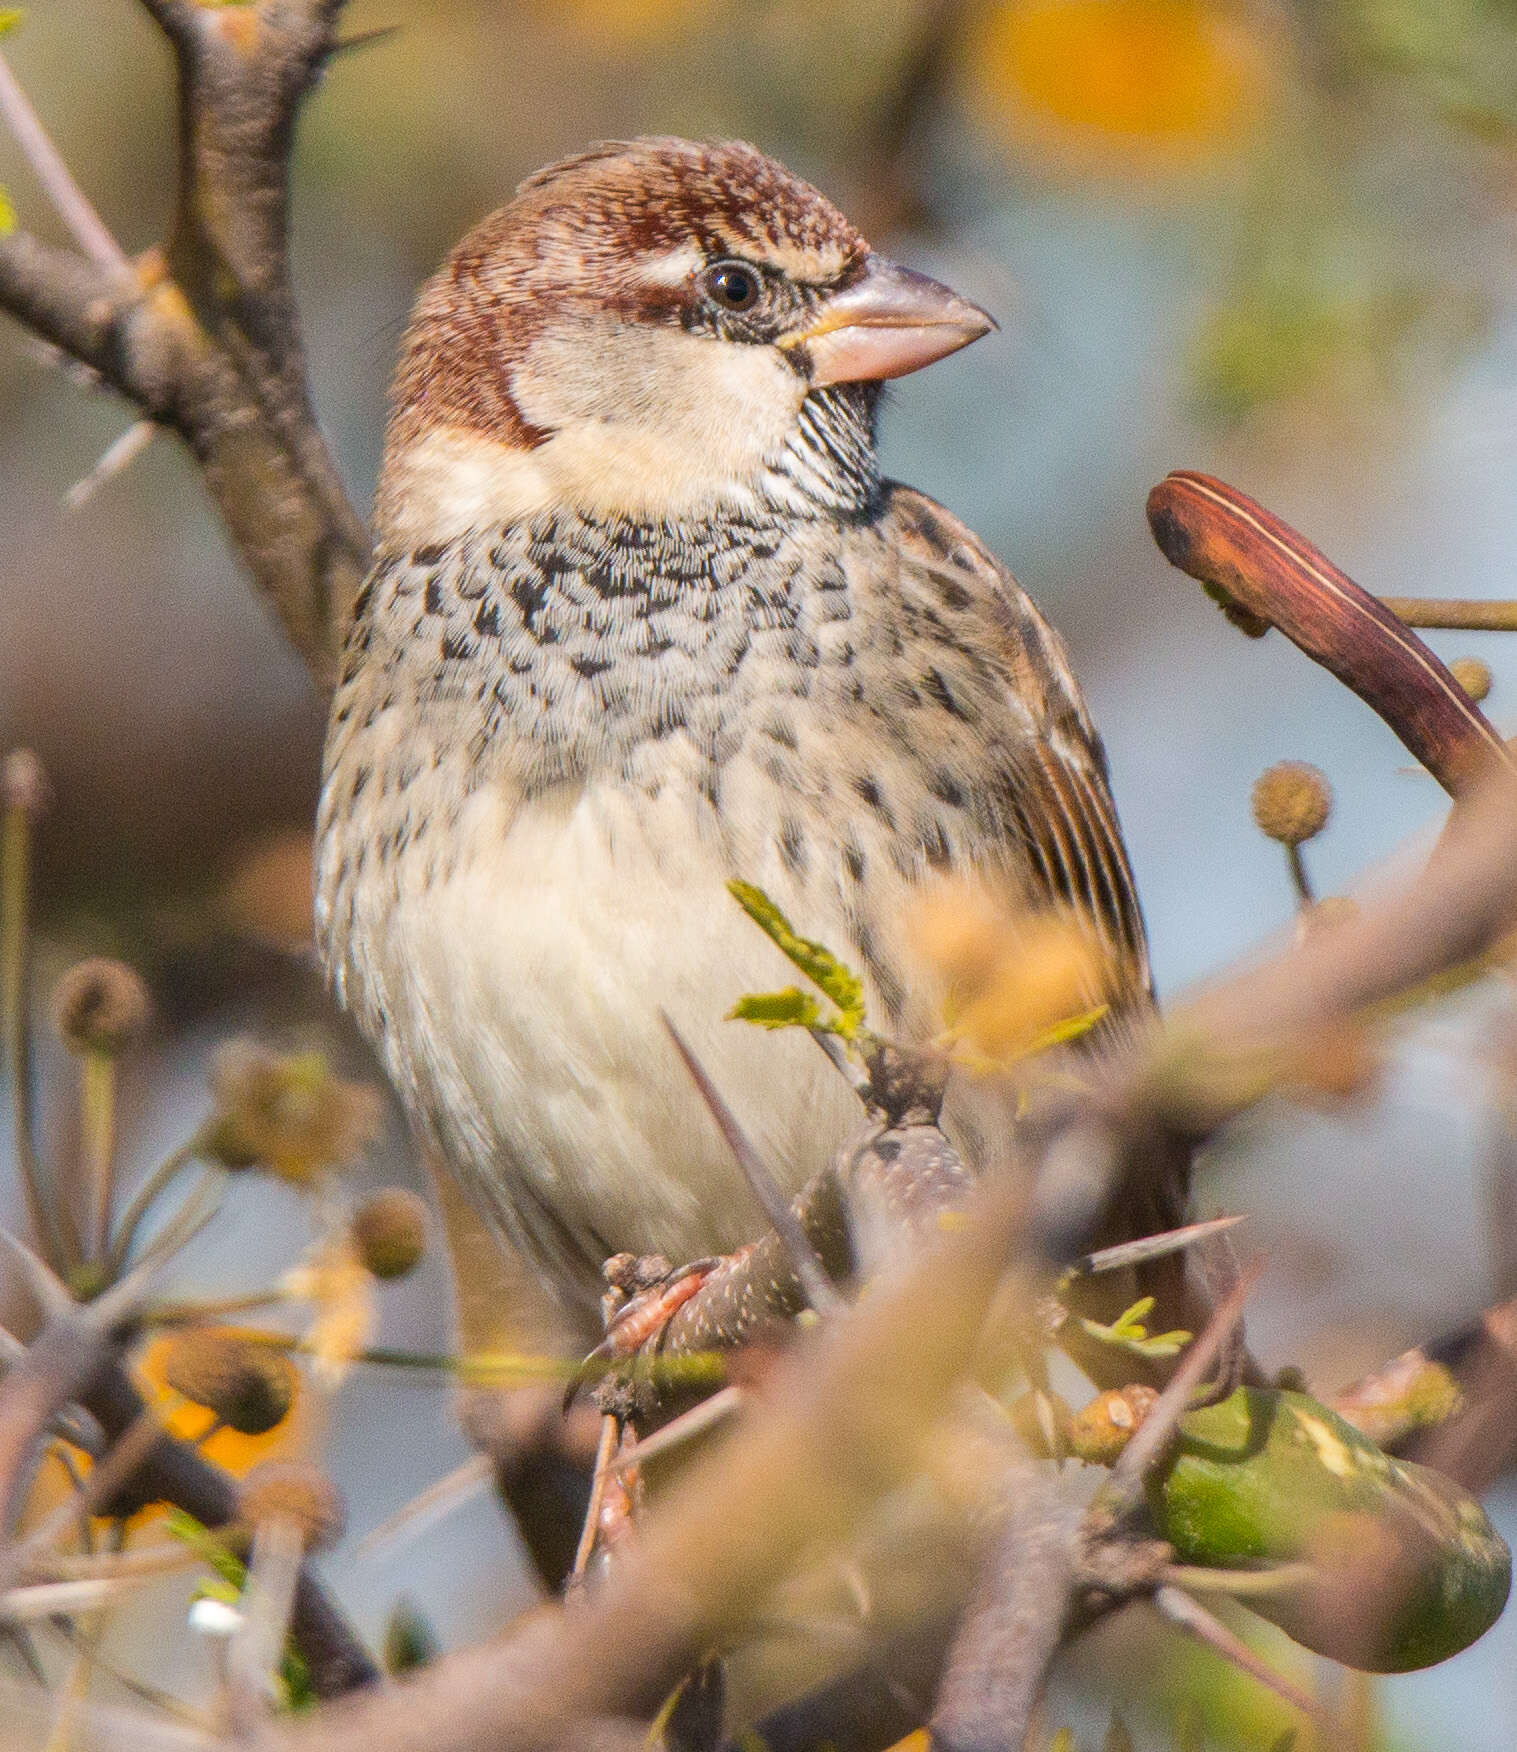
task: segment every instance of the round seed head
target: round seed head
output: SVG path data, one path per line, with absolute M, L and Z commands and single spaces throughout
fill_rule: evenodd
M 250 1041 L 235 1041 L 219 1052 L 210 1078 L 217 1109 L 200 1136 L 200 1148 L 208 1156 L 233 1169 L 261 1165 L 295 1184 L 307 1184 L 325 1169 L 344 1166 L 355 1159 L 376 1133 L 381 1115 L 380 1099 L 373 1089 L 336 1078 L 320 1053 L 279 1054 Z
M 1329 818 L 1332 800 L 1331 791 L 1325 776 L 1316 767 L 1304 762 L 1286 760 L 1269 767 L 1254 783 L 1251 800 L 1253 819 L 1261 831 L 1269 838 L 1287 846 L 1300 845 L 1320 832 Z
M 299 1530 L 306 1551 L 325 1551 L 340 1542 L 346 1527 L 346 1505 L 341 1492 L 320 1468 L 306 1460 L 266 1461 L 249 1470 L 238 1490 L 238 1519 L 254 1527 L 261 1521 L 280 1518 L 293 1522 Z
M 427 1209 L 423 1198 L 409 1189 L 392 1186 L 365 1199 L 354 1215 L 351 1234 L 365 1268 L 377 1278 L 388 1280 L 404 1276 L 414 1268 L 424 1253 L 427 1235 Z
M 99 957 L 82 961 L 65 972 L 53 990 L 51 1005 L 52 1022 L 62 1042 L 76 1053 L 119 1054 L 138 1039 L 144 1031 L 151 1016 L 151 1003 L 145 984 L 135 970 L 117 960 Z
M 1493 678 L 1489 666 L 1481 659 L 1467 656 L 1456 659 L 1448 666 L 1456 681 L 1473 702 L 1481 703 L 1491 691 Z
M 163 1374 L 167 1385 L 188 1399 L 211 1410 L 226 1425 L 244 1435 L 262 1435 L 277 1426 L 288 1413 L 294 1397 L 297 1379 L 294 1367 L 284 1355 L 225 1331 L 195 1327 L 174 1337 L 165 1356 Z

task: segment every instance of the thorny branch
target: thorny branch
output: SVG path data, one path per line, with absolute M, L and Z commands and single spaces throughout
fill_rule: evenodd
M 172 45 L 178 68 L 179 166 L 176 210 L 167 246 L 117 267 L 101 250 L 88 256 L 47 244 L 22 229 L 0 238 L 0 306 L 116 389 L 149 419 L 178 433 L 189 447 L 239 552 L 319 686 L 330 686 L 346 618 L 366 567 L 367 539 L 314 418 L 289 270 L 286 230 L 291 143 L 298 107 L 334 50 L 341 0 L 264 0 L 251 7 L 216 8 L 182 0 L 145 0 Z
M 445 1658 L 380 1703 L 354 1696 L 308 1722 L 273 1725 L 256 1744 L 272 1752 L 405 1752 L 418 1743 L 438 1752 L 556 1745 L 585 1721 L 649 1710 L 702 1649 L 737 1633 L 808 1539 L 834 1535 L 910 1465 L 911 1437 L 945 1414 L 971 1357 L 984 1313 L 1009 1261 L 1021 1258 L 1024 1292 L 1032 1287 L 1028 1218 L 1035 1214 L 1008 1179 L 998 1177 L 978 1190 L 962 1220 L 896 1281 L 807 1341 L 755 1398 L 731 1439 L 653 1513 L 637 1546 L 597 1593 L 571 1611 L 553 1610 L 505 1640 Z M 1510 928 L 1517 915 L 1517 783 L 1503 774 L 1477 788 L 1430 865 L 1401 892 L 1340 926 L 1325 943 L 1293 948 L 1198 1000 L 1158 1042 L 1139 1043 L 1109 1066 L 1100 1100 L 1051 1121 L 1038 1147 L 1045 1157 L 1059 1147 L 1083 1153 L 1091 1180 L 1112 1183 L 1112 1164 L 1141 1159 L 1157 1138 L 1215 1128 L 1265 1092 L 1258 1077 L 1231 1082 L 1185 1075 L 1173 1042 L 1207 1041 L 1205 1069 L 1252 1055 L 1262 1037 L 1281 1039 L 1325 1019 L 1352 1017 L 1365 1003 L 1394 996 L 1446 957 L 1461 960 Z M 1204 1036 L 1191 1027 L 1202 1013 L 1209 1019 Z M 876 1408 L 893 1407 L 888 1428 Z

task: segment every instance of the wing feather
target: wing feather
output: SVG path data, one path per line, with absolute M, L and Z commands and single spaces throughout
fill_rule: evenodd
M 906 562 L 941 601 L 964 605 L 947 627 L 959 641 L 978 647 L 988 672 L 1002 680 L 1001 725 L 984 727 L 987 759 L 1001 763 L 1000 805 L 1007 829 L 1022 844 L 1033 883 L 1049 901 L 1075 906 L 1090 922 L 1138 991 L 1149 993 L 1149 970 L 1142 914 L 1109 783 L 1104 752 L 1073 675 L 1061 640 L 1011 575 L 960 522 L 919 493 L 895 487 L 891 504 Z

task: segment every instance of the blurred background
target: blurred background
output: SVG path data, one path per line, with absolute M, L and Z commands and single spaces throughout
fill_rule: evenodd
M 1289 756 L 1322 766 L 1338 797 L 1331 825 L 1306 854 L 1321 893 L 1343 891 L 1442 818 L 1444 798 L 1365 708 L 1281 640 L 1245 640 L 1151 545 L 1142 513 L 1147 489 L 1172 467 L 1200 467 L 1236 483 L 1306 532 L 1363 584 L 1388 595 L 1506 596 L 1517 546 L 1517 5 L 1508 0 L 555 0 L 352 0 L 349 33 L 400 28 L 337 58 L 305 113 L 297 156 L 294 251 L 319 409 L 356 500 L 367 505 L 381 441 L 386 376 L 414 289 L 458 235 L 537 165 L 599 137 L 651 132 L 747 136 L 820 184 L 890 253 L 947 281 L 1000 316 L 1002 333 L 893 389 L 882 427 L 887 470 L 940 498 L 991 543 L 1065 633 L 1107 742 L 1163 991 L 1173 994 L 1292 925 L 1284 858 L 1249 825 L 1248 788 L 1261 767 Z M 49 966 L 87 947 L 125 954 L 147 972 L 163 1009 L 155 1053 L 131 1086 L 127 1160 L 151 1164 L 199 1117 L 209 1046 L 238 1027 L 303 1040 L 331 1027 L 301 951 L 308 908 L 305 844 L 318 781 L 322 711 L 234 562 L 186 456 L 165 437 L 72 509 L 65 498 L 131 418 L 8 323 L 0 332 L 0 744 L 36 747 L 57 790 L 41 845 Z M 1502 1117 L 1517 1071 L 1504 990 L 1439 1010 L 1400 1045 L 1374 1097 L 1351 1115 L 1262 1114 L 1213 1164 L 1200 1203 L 1254 1212 L 1245 1247 L 1271 1257 L 1252 1330 L 1267 1361 L 1300 1361 L 1325 1388 L 1517 1291 L 1516 1242 L 1497 1221 L 1515 1153 Z M 5 51 L 77 176 L 130 253 L 163 235 L 172 191 L 171 72 L 164 43 L 130 0 L 56 0 L 27 14 Z M 330 1559 L 335 1586 L 369 1632 L 406 1592 L 452 1644 L 498 1625 L 525 1598 L 508 1531 L 482 1499 L 392 1557 Z M 329 1455 L 360 1535 L 466 1453 L 443 1390 L 360 1376 L 332 1408 Z M 1517 1742 L 1517 1631 L 1509 1621 L 1449 1667 L 1377 1688 L 1387 1745 L 1506 1752 Z M 294 1192 L 258 1182 L 187 1259 L 187 1282 L 247 1288 L 298 1251 L 309 1219 Z M 422 1347 L 447 1343 L 447 1272 L 436 1258 L 383 1301 L 383 1338 Z M 1497 725 L 1517 725 L 1517 644 L 1498 635 L 1431 634 L 1441 654 L 1487 660 Z M 1195 1693 L 1201 1745 L 1265 1744 L 1195 1661 L 1173 1683 Z M 30 229 L 55 236 L 45 203 L 8 140 L 0 140 L 0 179 Z M 1132 1643 L 1105 1638 L 1106 1685 L 1136 1688 Z M 421 1181 L 401 1141 L 369 1174 Z M 1517 1533 L 1517 1495 L 1492 1508 Z

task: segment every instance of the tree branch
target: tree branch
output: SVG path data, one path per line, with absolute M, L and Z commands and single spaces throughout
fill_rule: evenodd
M 298 108 L 334 47 L 339 0 L 262 0 L 240 7 L 203 7 L 180 0 L 153 0 L 147 7 L 171 39 L 179 67 L 179 187 L 172 237 L 166 253 L 148 252 L 127 276 L 18 231 L 0 240 L 0 305 L 57 348 L 91 368 L 149 418 L 176 431 L 190 447 L 236 548 L 320 687 L 330 687 L 350 608 L 367 567 L 367 539 L 314 417 L 289 271 L 286 233 L 290 151 Z

